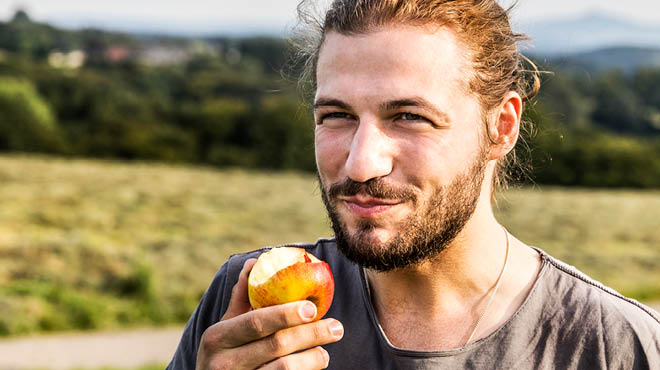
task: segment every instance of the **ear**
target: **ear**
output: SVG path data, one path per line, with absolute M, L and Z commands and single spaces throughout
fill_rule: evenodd
M 522 99 L 518 93 L 511 91 L 505 95 L 500 106 L 493 113 L 493 124 L 489 126 L 489 136 L 492 142 L 489 160 L 496 160 L 505 156 L 514 148 L 518 139 L 523 104 Z

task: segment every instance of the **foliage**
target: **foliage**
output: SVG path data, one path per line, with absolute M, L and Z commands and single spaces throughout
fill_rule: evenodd
M 68 156 L 143 160 L 231 167 L 314 171 L 313 138 L 313 121 L 308 107 L 301 106 L 293 82 L 282 77 L 280 71 L 285 67 L 287 44 L 283 39 L 265 37 L 239 38 L 218 37 L 200 40 L 157 37 L 137 37 L 91 29 L 68 31 L 32 21 L 27 14 L 17 13 L 13 20 L 0 24 L 0 152 L 43 152 Z M 535 126 L 519 147 L 519 156 L 533 164 L 527 176 L 517 176 L 528 182 L 570 186 L 660 188 L 660 158 L 660 68 L 644 68 L 631 74 L 618 71 L 594 74 L 551 64 L 543 68 L 556 73 L 545 75 L 540 96 L 524 116 Z M 47 58 L 54 52 L 68 52 L 80 49 L 86 57 L 83 68 L 64 69 L 51 66 Z M 169 63 L 148 57 L 152 52 L 173 56 Z
M 0 77 L 0 149 L 11 149 L 25 151 L 41 150 L 50 151 L 55 151 L 62 148 L 58 147 L 60 136 L 59 129 L 55 121 L 50 107 L 37 92 L 33 85 L 29 81 L 6 77 Z
M 260 113 L 256 121 L 257 125 L 253 125 L 251 135 L 258 149 L 258 167 L 275 169 L 279 168 L 290 169 L 299 169 L 313 172 L 315 168 L 313 145 L 314 132 L 311 123 L 313 119 L 309 113 L 301 110 L 295 100 L 278 97 L 269 97 L 262 100 Z
M 576 128 L 570 129 L 548 119 L 541 105 L 537 105 L 527 116 L 537 124 L 537 131 L 526 144 L 532 149 L 526 152 L 523 147 L 520 152 L 524 162 L 530 162 L 534 169 L 533 182 L 540 184 L 552 184 L 566 186 L 646 188 L 660 188 L 660 138 L 639 138 L 620 136 L 587 128 Z
M 313 175 L 292 172 L 280 173 L 178 166 L 139 162 L 130 164 L 104 161 L 50 159 L 45 157 L 0 156 L 0 198 L 4 204 L 0 212 L 0 336 L 49 331 L 75 330 L 183 323 L 188 319 L 218 268 L 233 254 L 276 244 L 314 240 L 331 235 Z M 503 224 L 524 241 L 541 248 L 629 295 L 642 299 L 660 299 L 660 231 L 656 225 L 660 215 L 660 194 L 656 191 L 614 191 L 554 188 L 523 188 L 501 194 L 496 211 Z

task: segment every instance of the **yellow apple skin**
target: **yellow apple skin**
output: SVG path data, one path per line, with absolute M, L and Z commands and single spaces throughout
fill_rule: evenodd
M 305 262 L 298 262 L 278 271 L 263 283 L 258 285 L 248 284 L 248 293 L 250 304 L 254 309 L 308 299 L 317 306 L 317 312 L 314 321 L 318 320 L 324 316 L 330 308 L 334 294 L 334 279 L 329 265 L 323 261 L 313 262 L 305 254 Z

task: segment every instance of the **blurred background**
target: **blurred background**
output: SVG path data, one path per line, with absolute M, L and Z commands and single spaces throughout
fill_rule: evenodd
M 280 243 L 315 240 L 330 233 L 314 177 L 313 128 L 310 111 L 301 104 L 294 79 L 282 75 L 287 59 L 287 36 L 295 21 L 296 0 L 266 1 L 189 0 L 183 3 L 146 0 L 99 2 L 76 0 L 0 0 L 0 368 L 160 368 L 168 362 L 183 326 L 219 267 L 232 254 Z M 497 216 L 521 240 L 541 248 L 629 296 L 657 308 L 660 300 L 660 3 L 654 0 L 605 1 L 523 0 L 512 13 L 514 28 L 534 38 L 520 47 L 544 71 L 541 95 L 528 107 L 525 140 L 519 144 L 518 155 L 528 166 L 513 175 L 523 184 L 498 195 Z

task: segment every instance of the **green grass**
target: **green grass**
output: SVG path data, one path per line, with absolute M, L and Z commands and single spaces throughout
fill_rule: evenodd
M 598 190 L 543 187 L 539 189 L 521 189 L 508 192 L 501 199 L 497 213 L 502 221 L 512 233 L 528 244 L 537 246 L 570 264 L 574 265 L 589 275 L 629 296 L 642 300 L 655 300 L 660 298 L 660 191 Z
M 0 163 L 0 335 L 26 334 L 32 332 L 158 325 L 185 322 L 217 270 L 231 254 L 280 243 L 314 240 L 318 237 L 331 235 L 313 175 L 293 173 L 275 173 L 169 166 L 160 164 L 65 160 L 41 157 L 2 156 Z M 511 232 L 529 244 L 536 245 L 628 295 L 642 299 L 660 299 L 660 191 L 599 191 L 544 188 L 511 190 L 499 202 L 498 216 Z
M 6 156 L 0 158 L 0 314 L 0 335 L 20 334 L 29 332 L 156 325 L 185 322 L 219 267 L 232 254 L 265 246 L 329 235 L 313 177 L 299 174 L 230 171 L 148 164 L 126 164 L 109 162 Z

